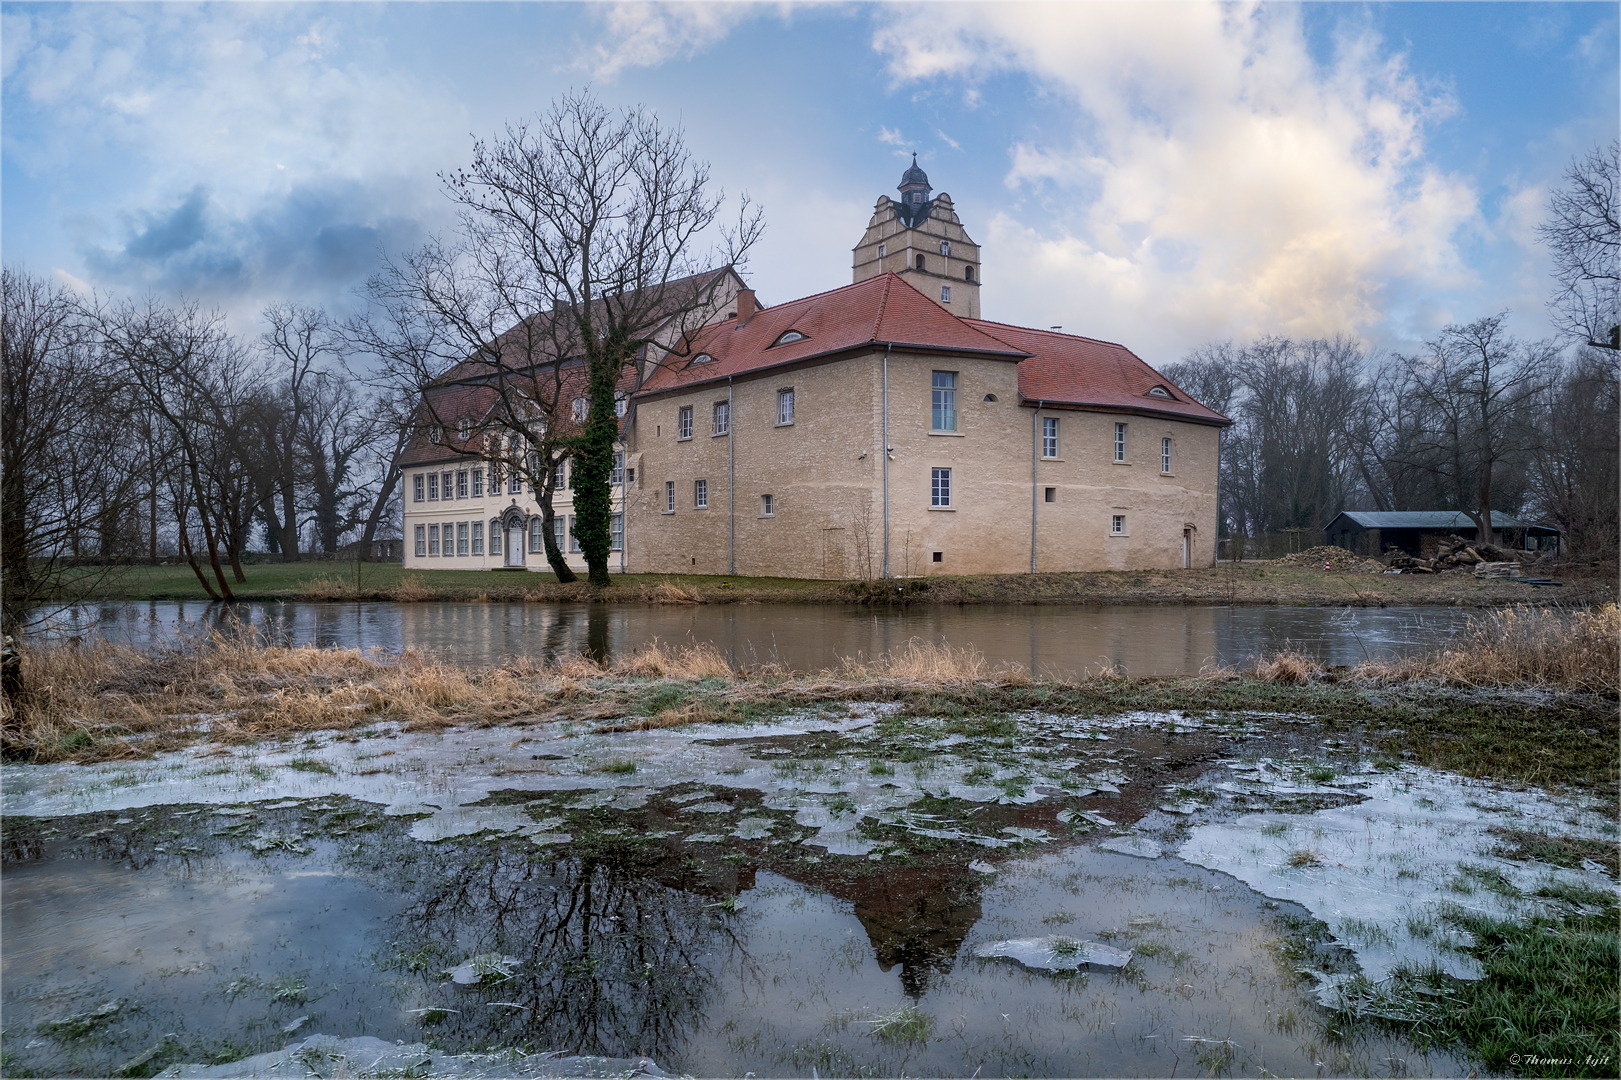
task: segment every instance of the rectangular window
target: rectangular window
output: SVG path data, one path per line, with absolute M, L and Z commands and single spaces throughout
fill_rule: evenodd
M 1112 515 L 1111 533 L 1115 535 L 1124 535 L 1125 531 L 1125 515 Z
M 471 496 L 475 498 L 482 498 L 484 493 L 485 475 L 485 468 L 474 468 L 471 473 L 472 486 L 471 491 Z
M 543 523 L 541 518 L 537 516 L 531 519 L 529 533 L 529 553 L 543 554 L 545 550 L 544 541 Z
M 554 472 L 553 483 L 554 490 L 561 491 L 567 489 L 567 458 L 558 461 Z
M 611 515 L 610 521 L 611 533 L 610 551 L 619 551 L 623 549 L 623 539 L 624 527 L 622 514 Z
M 426 527 L 419 524 L 414 527 L 414 552 L 416 556 L 421 557 L 427 555 Z
M 761 497 L 761 516 L 766 517 L 770 517 L 774 515 L 774 496 L 770 494 L 763 494 Z
M 414 475 L 414 502 L 423 502 L 425 486 L 423 474 L 418 473 Z
M 456 555 L 465 556 L 469 554 L 469 525 L 466 521 L 456 525 Z
M 443 543 L 442 554 L 446 557 L 452 557 L 455 551 L 454 522 L 445 522 L 442 526 L 442 533 Z
M 441 477 L 441 492 L 443 500 L 449 501 L 453 499 L 453 492 L 454 474 L 446 470 Z
M 698 479 L 694 481 L 694 508 L 707 508 L 707 479 Z
M 611 485 L 618 486 L 625 484 L 624 451 L 615 451 L 610 478 Z
M 492 556 L 502 554 L 501 544 L 502 534 L 502 528 L 499 522 L 492 522 L 490 527 L 489 540 L 489 552 Z
M 1044 490 L 1044 501 L 1048 503 L 1052 503 L 1056 502 L 1057 489 L 1054 487 L 1046 487 Z
M 951 287 L 948 285 L 941 285 L 941 296 L 940 298 L 942 303 L 949 303 L 951 300 Z
M 665 486 L 666 494 L 666 513 L 674 512 L 675 508 L 675 481 L 667 481 Z
M 728 402 L 716 402 L 713 407 L 712 426 L 712 434 L 717 436 L 727 434 L 729 430 L 730 406 Z
M 934 371 L 932 378 L 932 411 L 931 428 L 936 431 L 955 431 L 957 427 L 956 408 L 957 373 L 948 371 Z
M 1172 439 L 1168 438 L 1162 438 L 1161 456 L 1162 468 L 1162 473 L 1169 474 L 1172 470 Z
M 794 424 L 795 400 L 795 391 L 791 388 L 777 391 L 777 426 L 783 426 Z
M 428 554 L 431 556 L 436 556 L 440 554 L 440 530 L 437 524 L 427 526 L 428 536 Z
M 475 556 L 482 556 L 484 552 L 484 526 L 482 522 L 474 522 L 471 526 L 472 549 L 471 553 Z
M 677 434 L 678 440 L 692 439 L 693 417 L 693 408 L 689 406 L 680 407 L 678 415 Z
M 580 541 L 577 530 L 577 517 L 570 517 L 568 520 L 569 551 L 575 553 L 581 552 Z
M 947 468 L 934 468 L 931 472 L 931 507 L 951 507 L 951 470 Z
M 427 476 L 427 497 L 429 501 L 437 501 L 439 497 L 439 478 L 437 473 L 429 473 Z
M 567 550 L 567 537 L 566 532 L 567 522 L 564 516 L 554 516 L 553 523 L 553 542 L 560 552 Z
M 458 499 L 467 499 L 469 490 L 469 475 L 468 470 L 459 470 L 456 474 L 456 490 Z
M 1059 422 L 1057 418 L 1042 418 L 1042 442 L 1041 457 L 1046 458 L 1058 458 L 1058 426 Z
M 1114 426 L 1114 462 L 1126 462 L 1126 434 L 1127 424 L 1117 422 Z
M 572 403 L 572 419 L 576 424 L 583 423 L 587 416 L 589 409 L 589 399 L 586 397 L 575 397 Z

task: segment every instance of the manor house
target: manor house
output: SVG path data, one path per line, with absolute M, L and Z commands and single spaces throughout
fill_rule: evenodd
M 1071 334 L 1007 325 L 980 318 L 981 256 L 946 193 L 935 194 L 915 160 L 902 176 L 899 201 L 881 196 L 853 254 L 853 284 L 768 308 L 728 269 L 708 276 L 709 317 L 629 377 L 615 471 L 614 570 L 834 578 L 1211 566 L 1215 557 L 1219 431 L 1231 421 L 1199 403 L 1122 345 Z M 425 438 L 410 446 L 405 459 L 405 566 L 412 568 L 546 567 L 533 493 L 494 484 L 478 462 Z M 559 544 L 581 570 L 568 489 L 560 483 L 555 501 Z M 478 430 L 478 395 L 470 395 L 465 423 Z

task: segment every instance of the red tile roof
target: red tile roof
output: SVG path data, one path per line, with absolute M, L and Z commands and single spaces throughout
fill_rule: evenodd
M 1198 402 L 1122 345 L 1083 337 L 979 320 L 962 320 L 973 327 L 1029 354 L 1019 365 L 1019 394 L 1028 402 L 1043 401 L 1051 405 L 1086 407 L 1148 413 L 1225 426 L 1232 421 Z M 1173 395 L 1169 399 L 1149 393 L 1157 385 Z
M 702 328 L 690 338 L 687 356 L 670 356 L 644 384 L 643 391 L 655 393 L 872 345 L 891 345 L 979 353 L 1017 361 L 1027 355 L 1022 350 L 949 313 L 895 274 L 885 274 L 853 285 L 758 310 L 749 321 L 727 320 Z M 790 329 L 804 335 L 804 340 L 782 345 L 775 344 Z M 699 354 L 713 358 L 706 363 L 692 363 Z

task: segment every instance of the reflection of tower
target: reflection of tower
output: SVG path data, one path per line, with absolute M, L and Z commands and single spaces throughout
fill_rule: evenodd
M 979 288 L 981 279 L 980 248 L 967 234 L 953 208 L 950 196 L 943 192 L 931 199 L 929 178 L 917 164 L 915 153 L 912 164 L 901 177 L 899 202 L 880 195 L 865 233 L 853 252 L 853 282 L 859 282 L 890 271 L 903 277 L 909 284 L 958 316 L 980 318 Z
M 886 972 L 899 963 L 903 992 L 914 998 L 923 995 L 937 979 L 951 972 L 958 951 L 981 914 L 978 876 L 971 871 L 959 876 L 947 868 L 943 877 L 918 873 L 865 880 L 852 891 L 853 913 L 867 932 L 880 968 Z M 845 889 L 833 888 L 834 895 L 845 894 Z M 870 891 L 861 885 L 871 882 Z

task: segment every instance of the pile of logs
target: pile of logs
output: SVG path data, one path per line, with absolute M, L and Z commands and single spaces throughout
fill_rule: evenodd
M 1434 558 L 1426 559 L 1403 555 L 1394 556 L 1389 561 L 1389 567 L 1408 573 L 1434 573 L 1445 570 L 1473 568 L 1477 577 L 1518 577 L 1521 565 L 1511 559 L 1511 553 L 1494 545 L 1466 540 L 1454 534 L 1440 543 Z

